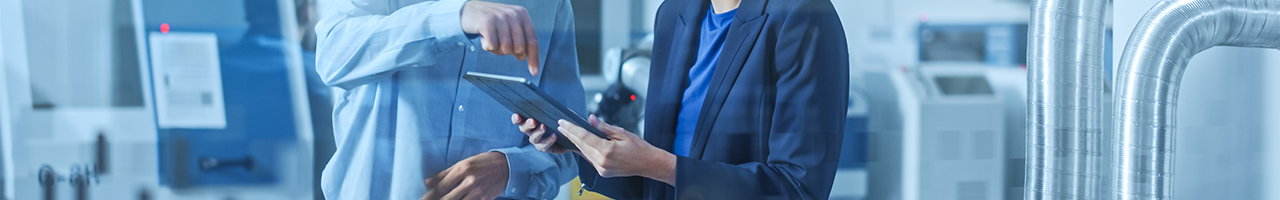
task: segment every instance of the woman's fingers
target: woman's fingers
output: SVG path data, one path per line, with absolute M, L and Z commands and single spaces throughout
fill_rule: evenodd
M 604 131 L 607 127 L 611 126 L 593 114 L 589 116 L 589 120 L 592 125 L 598 129 Z
M 614 126 L 605 122 L 599 118 L 594 115 L 590 115 L 589 120 L 597 129 L 605 133 L 610 138 L 607 138 L 611 140 L 623 138 L 628 136 L 622 134 L 630 134 L 630 132 L 617 126 Z
M 591 134 L 581 127 L 562 119 L 558 121 L 559 125 L 558 131 L 578 147 L 579 151 L 581 151 L 589 161 L 595 161 L 598 155 L 598 151 L 594 142 L 596 140 L 600 140 L 600 138 L 589 138 L 594 136 L 586 136 Z
M 590 138 L 586 137 L 586 135 L 590 135 L 590 133 L 581 127 L 565 120 L 562 119 L 558 121 L 559 128 L 558 131 L 563 134 L 575 144 L 577 144 L 580 148 L 584 145 L 590 145 Z

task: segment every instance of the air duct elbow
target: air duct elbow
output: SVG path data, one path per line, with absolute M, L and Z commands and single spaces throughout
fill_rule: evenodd
M 1116 72 L 1115 93 L 1114 97 L 1116 116 L 1112 169 L 1115 174 L 1112 197 L 1116 199 L 1172 199 L 1172 187 L 1175 120 L 1175 105 L 1182 73 L 1191 57 L 1204 50 L 1216 46 L 1229 46 L 1275 48 L 1280 47 L 1280 1 L 1268 0 L 1166 0 L 1155 5 L 1139 22 L 1129 39 Z

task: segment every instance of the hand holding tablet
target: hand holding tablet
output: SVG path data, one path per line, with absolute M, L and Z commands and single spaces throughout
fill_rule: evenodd
M 505 107 L 519 116 L 513 116 L 513 122 L 519 122 L 523 125 L 527 118 L 532 118 L 541 124 L 530 124 L 530 128 L 535 128 L 552 133 L 557 137 L 555 143 L 558 146 L 568 150 L 579 150 L 576 146 L 562 134 L 556 130 L 560 127 L 556 122 L 561 119 L 577 124 L 591 124 L 572 110 L 564 106 L 523 78 L 483 73 L 471 71 L 465 74 L 463 78 L 469 81 L 496 100 Z M 591 126 L 583 126 L 582 128 L 601 138 L 608 139 L 610 138 L 595 127 Z M 547 138 L 537 138 L 538 141 Z M 545 137 L 550 137 L 544 134 Z

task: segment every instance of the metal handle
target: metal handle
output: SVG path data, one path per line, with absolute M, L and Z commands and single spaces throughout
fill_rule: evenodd
M 86 174 L 82 173 L 73 173 L 69 181 L 74 190 L 75 200 L 84 200 L 88 199 L 88 178 Z
M 57 177 L 51 166 L 45 165 L 40 168 L 38 175 L 38 183 L 40 184 L 42 191 L 44 200 L 55 200 Z
M 108 158 L 109 153 L 108 149 L 109 147 L 104 133 L 100 131 L 98 135 L 94 146 L 95 150 L 94 170 L 94 174 L 106 174 L 109 169 L 108 167 L 109 163 Z
M 241 159 L 223 159 L 208 157 L 200 157 L 199 161 L 199 167 L 201 171 L 208 171 L 213 170 L 218 168 L 231 167 L 243 167 L 247 170 L 253 170 L 255 164 L 254 159 L 250 156 L 246 156 Z

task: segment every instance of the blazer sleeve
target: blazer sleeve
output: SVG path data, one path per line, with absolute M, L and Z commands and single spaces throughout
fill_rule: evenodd
M 606 178 L 600 176 L 591 163 L 580 156 L 575 155 L 578 165 L 579 177 L 583 188 L 606 196 L 615 199 L 643 199 L 646 193 L 655 190 L 664 190 L 668 187 L 652 188 L 648 186 L 665 186 L 667 184 L 637 176 Z M 652 63 L 667 63 L 666 56 L 657 56 L 668 54 L 672 46 L 670 42 L 674 31 L 672 24 L 666 24 L 676 20 L 676 14 L 669 12 L 672 1 L 667 1 L 662 4 L 655 17 L 653 52 L 654 57 Z M 655 94 L 662 88 L 652 86 L 654 83 L 663 82 L 661 73 L 663 65 L 655 64 L 650 75 L 651 86 L 648 93 Z M 653 136 L 646 136 L 646 142 L 655 143 L 649 138 Z M 645 106 L 652 106 L 654 102 L 649 100 Z M 575 195 L 579 191 L 569 191 Z
M 829 1 L 816 0 L 812 1 L 800 1 L 796 10 L 786 17 L 776 39 L 774 78 L 776 96 L 770 129 L 767 135 L 767 162 L 756 162 L 733 164 L 682 157 L 677 158 L 676 194 L 678 199 L 825 199 L 829 196 L 838 162 L 848 95 L 848 52 L 842 25 Z

